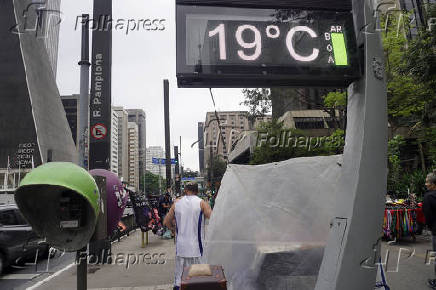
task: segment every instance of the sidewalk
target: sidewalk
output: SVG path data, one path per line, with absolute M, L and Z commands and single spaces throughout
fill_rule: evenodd
M 150 232 L 149 235 L 149 243 L 145 248 L 141 248 L 141 231 L 137 230 L 120 241 L 112 244 L 112 252 L 115 259 L 115 264 L 107 265 L 88 265 L 88 289 L 100 290 L 104 289 L 111 290 L 168 290 L 173 288 L 173 281 L 175 258 L 175 246 L 173 240 L 164 240 Z M 34 289 L 41 290 L 76 289 L 76 265 L 45 282 Z M 33 281 L 33 285 L 39 281 Z
M 428 278 L 434 278 L 434 266 L 432 263 L 431 254 L 426 252 L 432 249 L 431 234 L 424 234 L 416 237 L 416 242 L 413 242 L 411 238 L 407 237 L 402 239 L 400 243 L 390 244 L 383 242 L 382 245 L 382 263 L 385 263 L 386 276 L 388 284 L 392 290 L 408 290 L 413 289 L 422 290 L 429 289 L 426 284 Z

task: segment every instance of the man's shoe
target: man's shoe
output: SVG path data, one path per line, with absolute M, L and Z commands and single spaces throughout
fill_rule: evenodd
M 428 279 L 427 283 L 429 284 L 427 285 L 434 289 L 436 289 L 436 279 Z
M 173 290 L 180 290 L 180 287 L 179 286 L 175 286 L 174 285 Z

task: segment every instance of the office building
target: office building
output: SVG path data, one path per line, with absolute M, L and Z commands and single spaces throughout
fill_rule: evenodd
M 146 154 L 146 170 L 156 175 L 159 175 L 165 178 L 165 165 L 153 164 L 152 160 L 153 158 L 157 158 L 164 159 L 165 157 L 165 152 L 162 146 L 151 146 L 147 147 Z
M 111 157 L 110 164 L 110 171 L 118 175 L 119 160 L 118 155 L 119 147 L 118 126 L 118 113 L 112 109 L 111 112 L 111 148 L 110 159 Z
M 135 188 L 138 192 L 139 188 L 139 132 L 138 125 L 134 122 L 128 122 L 128 158 L 129 162 L 128 171 L 128 180 L 129 186 Z
M 204 169 L 209 167 L 211 153 L 215 156 L 219 157 L 222 159 L 227 160 L 233 146 L 240 136 L 246 131 L 253 129 L 259 121 L 266 121 L 271 119 L 271 115 L 258 120 L 253 123 L 248 120 L 246 111 L 222 111 L 220 112 L 207 112 L 203 129 L 204 151 Z
M 138 127 L 139 139 L 139 176 L 143 176 L 145 168 L 146 160 L 146 116 L 145 112 L 141 109 L 127 109 L 128 115 L 128 121 L 136 123 Z
M 165 163 L 157 164 L 153 163 L 153 158 L 158 159 L 165 159 L 166 157 L 165 152 L 162 146 L 149 146 L 151 147 L 147 147 L 146 154 L 146 171 L 153 173 L 151 174 L 159 175 L 163 178 L 166 178 L 166 167 Z M 171 170 L 172 178 L 174 178 L 175 174 L 175 164 L 171 164 Z
M 118 122 L 118 175 L 123 181 L 127 181 L 129 178 L 129 174 L 128 167 L 129 169 L 128 148 L 128 115 L 127 111 L 122 108 L 124 107 L 113 107 L 113 111 L 117 114 Z
M 198 122 L 198 141 L 199 159 L 199 170 L 200 176 L 204 176 L 204 122 Z

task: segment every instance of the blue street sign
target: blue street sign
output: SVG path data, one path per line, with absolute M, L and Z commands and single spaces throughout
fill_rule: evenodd
M 195 179 L 195 177 L 184 177 L 183 176 L 182 181 L 194 181 Z
M 154 164 L 158 164 L 165 165 L 166 163 L 166 159 L 164 158 L 152 158 L 152 163 Z M 176 159 L 171 159 L 171 164 L 176 164 Z

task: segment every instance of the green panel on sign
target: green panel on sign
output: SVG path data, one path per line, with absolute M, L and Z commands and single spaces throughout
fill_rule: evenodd
M 339 66 L 347 66 L 348 64 L 348 59 L 344 36 L 342 33 L 332 33 L 331 35 L 332 41 L 335 60 L 336 65 Z

